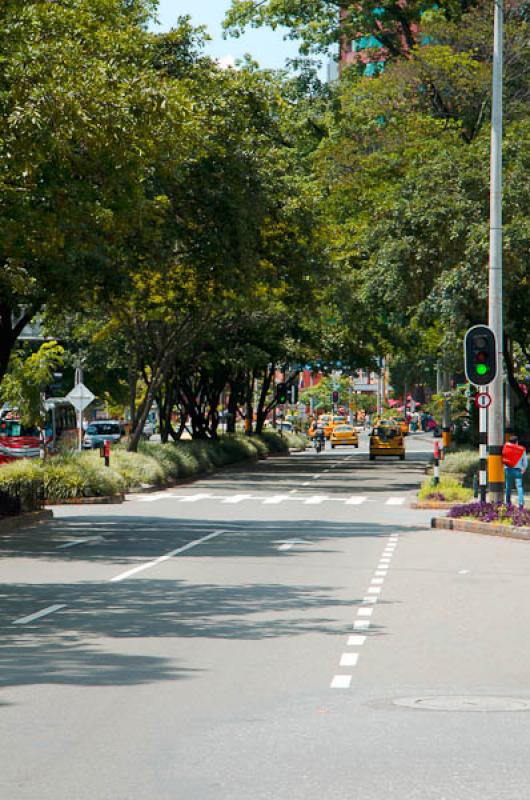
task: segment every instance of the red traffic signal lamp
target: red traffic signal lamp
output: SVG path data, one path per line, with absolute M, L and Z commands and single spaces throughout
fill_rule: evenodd
M 497 372 L 497 364 L 496 339 L 492 330 L 484 325 L 478 325 L 469 329 L 466 334 L 464 343 L 465 369 L 467 380 L 475 386 L 484 386 L 489 384 L 495 379 Z

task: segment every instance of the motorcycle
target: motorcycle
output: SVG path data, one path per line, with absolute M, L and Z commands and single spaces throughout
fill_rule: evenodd
M 319 453 L 322 451 L 324 444 L 323 439 L 319 438 L 315 438 L 315 444 L 314 444 L 316 452 Z

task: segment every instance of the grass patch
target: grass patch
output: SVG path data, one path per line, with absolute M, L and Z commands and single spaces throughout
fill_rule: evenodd
M 418 493 L 418 499 L 421 501 L 433 501 L 464 502 L 473 498 L 473 494 L 471 489 L 463 486 L 459 480 L 454 477 L 441 475 L 439 484 L 435 487 L 433 478 L 424 481 Z

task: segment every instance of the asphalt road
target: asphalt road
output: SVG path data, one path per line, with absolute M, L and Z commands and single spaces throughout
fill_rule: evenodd
M 1 537 L 2 560 L 0 732 L 1 797 L 10 800 L 482 800 L 530 798 L 529 729 L 530 613 L 527 600 L 530 550 L 525 542 L 429 530 L 430 513 L 409 509 L 432 445 L 432 437 L 412 436 L 407 439 L 407 459 L 369 462 L 364 439 L 359 448 L 277 457 L 166 491 L 132 497 L 124 505 L 56 508 L 54 521 Z

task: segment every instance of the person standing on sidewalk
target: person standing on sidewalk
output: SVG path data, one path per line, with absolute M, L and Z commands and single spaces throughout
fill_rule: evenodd
M 518 495 L 518 503 L 520 508 L 524 508 L 524 496 L 523 477 L 528 465 L 528 460 L 525 448 L 519 445 L 517 436 L 511 436 L 509 442 L 503 446 L 503 460 L 505 476 L 505 496 L 506 504 L 511 504 L 512 483 L 515 483 Z

